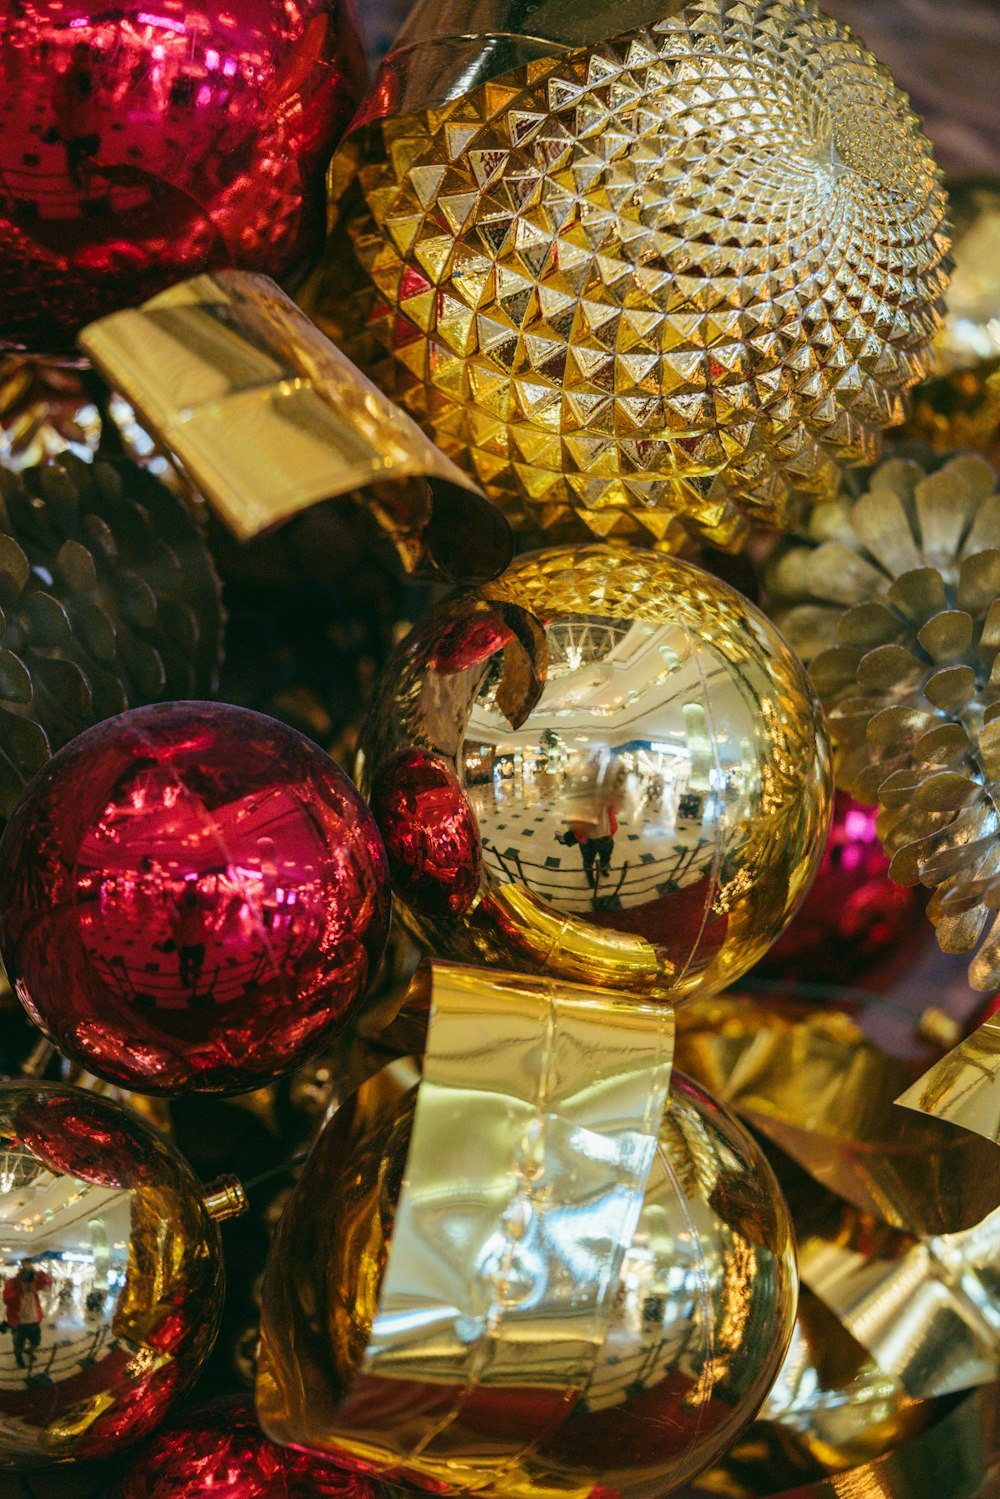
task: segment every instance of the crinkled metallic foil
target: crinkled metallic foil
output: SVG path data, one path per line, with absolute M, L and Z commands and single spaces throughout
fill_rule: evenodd
M 948 1234 L 971 1228 L 996 1207 L 998 1170 L 995 1147 L 938 1119 L 920 1118 L 896 1108 L 895 1100 L 912 1077 L 905 1066 L 867 1041 L 848 1016 L 828 1009 L 809 1011 L 732 993 L 686 1005 L 678 1014 L 677 1064 L 776 1144 L 830 1190 L 885 1223 L 919 1235 Z
M 938 1062 L 896 1100 L 900 1105 L 969 1130 L 996 1144 L 1000 1144 L 1000 1012 L 998 1012 Z
M 238 538 L 246 541 L 329 499 L 360 496 L 409 571 L 429 562 L 450 578 L 479 582 L 497 575 L 511 558 L 512 542 L 507 524 L 474 483 L 448 459 L 317 330 L 297 307 L 267 277 L 228 271 L 184 281 L 141 306 L 94 322 L 79 335 L 81 348 L 169 450 Z

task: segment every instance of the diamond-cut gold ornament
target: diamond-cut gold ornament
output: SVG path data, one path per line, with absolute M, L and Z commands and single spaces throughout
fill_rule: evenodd
M 388 393 L 405 403 L 447 453 L 467 465 L 530 540 L 584 535 L 673 546 L 682 522 L 717 544 L 733 545 L 748 517 L 783 525 L 791 491 L 821 496 L 835 491 L 839 464 L 874 460 L 880 428 L 903 419 L 902 393 L 925 374 L 945 281 L 944 198 L 928 143 L 888 74 L 856 39 L 807 0 L 697 0 L 685 5 L 663 0 L 667 18 L 615 38 L 536 59 L 440 104 L 407 112 L 377 119 L 393 89 L 379 86 L 333 166 L 333 216 L 326 258 L 304 295 L 306 308 Z
M 975 948 L 992 913 L 1000 911 L 1000 501 L 993 468 L 977 455 L 956 455 L 930 474 L 914 462 L 892 459 L 873 472 L 867 491 L 851 505 L 846 496 L 813 509 L 806 539 L 788 545 L 772 559 L 764 575 L 779 626 L 805 661 L 828 712 L 838 783 L 863 800 L 880 802 L 879 834 L 892 859 L 889 874 L 901 884 L 921 883 L 936 890 L 928 908 L 944 951 L 965 952 Z M 1000 986 L 1000 920 L 996 918 L 969 970 L 973 987 L 990 991 Z

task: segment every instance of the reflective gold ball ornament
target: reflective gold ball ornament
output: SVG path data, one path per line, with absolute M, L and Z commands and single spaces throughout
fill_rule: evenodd
M 830 813 L 829 753 L 821 716 L 803 669 L 766 618 L 736 592 L 698 567 L 656 552 L 594 546 L 546 550 L 519 558 L 496 583 L 449 599 L 420 621 L 382 674 L 362 738 L 360 776 L 386 843 L 399 908 L 412 932 L 432 951 L 472 963 L 494 963 L 641 996 L 675 999 L 723 988 L 753 964 L 781 931 L 805 893 L 822 854 Z
M 474 1191 L 482 1192 L 481 1222 L 491 1222 L 511 1185 L 508 1179 L 465 1187 L 476 1160 L 475 1130 L 436 1155 L 441 1164 L 431 1187 L 424 1155 L 421 1191 L 411 1187 L 411 1153 L 419 1151 L 424 1086 L 392 1096 L 388 1074 L 381 1074 L 341 1106 L 315 1150 L 274 1239 L 265 1281 L 257 1401 L 263 1427 L 273 1438 L 442 1493 L 477 1493 L 489 1499 L 661 1499 L 719 1457 L 752 1419 L 780 1369 L 795 1317 L 797 1274 L 788 1209 L 759 1147 L 728 1113 L 676 1073 L 634 1230 L 619 1260 L 608 1320 L 587 1318 L 588 1376 L 576 1388 L 554 1349 L 567 1327 L 554 1310 L 577 1255 L 587 1270 L 601 1202 L 567 1204 L 560 1229 L 520 1236 L 494 1323 L 460 1316 L 440 1291 L 454 1271 L 472 1299 L 488 1307 L 500 1278 L 488 1254 L 470 1264 L 464 1232 Z M 455 1335 L 483 1354 L 469 1386 L 450 1382 L 448 1355 Z M 434 1318 L 405 1315 L 407 1301 L 392 1309 L 391 1283 L 416 1307 L 426 1292 L 438 1311 Z M 520 1202 L 497 1216 L 497 1242 L 512 1233 Z
M 0 1084 L 0 1272 L 5 1332 L 0 1350 L 0 1467 L 26 1468 L 64 1461 L 104 1458 L 158 1426 L 171 1402 L 192 1384 L 212 1348 L 221 1315 L 223 1284 L 220 1235 L 213 1219 L 213 1199 L 204 1195 L 189 1167 L 168 1142 L 130 1110 L 85 1090 L 15 1080 Z
M 945 200 L 931 151 L 905 98 L 867 48 L 808 0 L 668 0 L 615 12 L 652 23 L 605 41 L 602 7 L 539 7 L 526 38 L 492 6 L 492 35 L 472 41 L 453 8 L 426 0 L 388 60 L 333 168 L 334 218 L 325 262 L 304 295 L 307 309 L 380 386 L 407 406 L 449 455 L 468 465 L 529 541 L 596 538 L 677 547 L 680 522 L 720 545 L 735 545 L 747 517 L 781 526 L 792 494 L 825 495 L 835 491 L 839 464 L 873 460 L 881 429 L 904 418 L 903 393 L 926 374 L 946 278 Z M 422 42 L 434 66 L 429 84 L 417 78 Z

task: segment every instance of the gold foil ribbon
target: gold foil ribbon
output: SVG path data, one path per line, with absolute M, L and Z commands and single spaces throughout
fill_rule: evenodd
M 911 1076 L 904 1064 L 885 1055 L 862 1035 L 848 1015 L 828 1010 L 810 1011 L 732 993 L 683 1006 L 678 1015 L 677 1065 L 735 1110 L 831 1191 L 883 1222 L 918 1235 L 949 1234 L 973 1227 L 995 1208 L 997 1201 L 997 1157 L 994 1147 L 944 1121 L 902 1112 L 894 1103 Z
M 183 282 L 135 309 L 114 314 L 83 329 L 79 347 L 134 408 L 145 426 L 167 447 L 239 540 L 250 539 L 329 499 L 361 496 L 409 571 L 429 561 L 448 577 L 477 582 L 496 576 L 511 558 L 513 543 L 507 523 L 474 483 L 440 452 L 408 416 L 375 388 L 267 277 L 229 270 Z
M 332 1314 L 334 1327 L 349 1321 L 366 1344 L 356 1373 L 333 1403 L 316 1395 L 319 1382 L 303 1379 L 295 1360 L 319 1358 L 309 1337 L 289 1348 L 288 1268 L 265 1298 L 258 1403 L 263 1423 L 272 1438 L 329 1451 L 332 1443 L 383 1469 L 414 1467 L 458 1484 L 468 1455 L 451 1438 L 468 1403 L 483 1403 L 515 1385 L 530 1390 L 533 1398 L 511 1403 L 492 1467 L 494 1482 L 560 1425 L 594 1369 L 608 1331 L 623 1257 L 635 1231 L 667 1097 L 673 1052 L 673 1014 L 663 1005 L 613 1001 L 567 984 L 435 962 L 428 1034 L 404 1177 L 374 1308 Z M 391 1082 L 383 1071 L 361 1089 L 362 1110 L 374 1109 L 374 1093 Z
M 1000 1011 L 992 1016 L 898 1097 L 897 1104 L 973 1132 L 996 1144 L 1000 1144 Z M 1000 1176 L 1000 1159 L 995 1170 Z

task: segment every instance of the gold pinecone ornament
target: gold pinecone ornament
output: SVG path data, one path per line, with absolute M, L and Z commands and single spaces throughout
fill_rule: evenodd
M 929 147 L 905 98 L 869 51 L 809 0 L 662 0 L 663 19 L 610 40 L 597 40 L 605 15 L 595 6 L 571 35 L 588 40 L 482 81 L 488 48 L 472 59 L 470 38 L 438 43 L 437 58 L 469 52 L 469 67 L 446 99 L 415 110 L 408 78 L 397 89 L 392 68 L 416 67 L 412 21 L 332 170 L 333 216 L 326 260 L 303 297 L 309 313 L 384 390 L 407 406 L 449 455 L 469 466 L 528 542 L 588 537 L 676 547 L 682 524 L 717 545 L 733 546 L 750 518 L 783 526 L 791 493 L 833 494 L 840 463 L 874 462 L 881 428 L 903 419 L 903 393 L 926 374 L 946 278 L 945 199 Z M 509 59 L 522 41 L 494 19 L 494 54 Z M 380 117 L 400 90 L 408 112 Z M 434 11 L 426 0 L 416 26 Z
M 92 724 L 134 706 L 166 699 L 208 697 L 214 692 L 221 658 L 224 620 L 219 582 L 209 553 L 179 501 L 153 476 L 124 458 L 86 463 L 68 453 L 60 461 L 14 472 L 0 467 L 0 819 L 8 816 L 25 783 L 55 750 Z
M 882 804 L 878 833 L 891 857 L 890 875 L 901 884 L 935 888 L 929 909 L 942 949 L 958 953 L 973 950 L 1000 904 L 1000 501 L 995 472 L 982 457 L 955 455 L 935 469 L 898 457 L 874 469 L 865 492 L 853 502 L 845 495 L 814 509 L 803 540 L 785 544 L 764 571 L 776 621 L 807 663 L 829 718 L 838 784 L 862 800 Z M 977 990 L 1000 987 L 1000 921 L 994 920 L 970 968 L 970 981 Z

